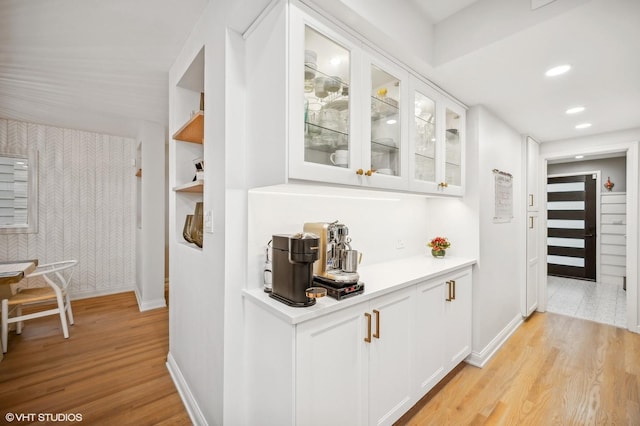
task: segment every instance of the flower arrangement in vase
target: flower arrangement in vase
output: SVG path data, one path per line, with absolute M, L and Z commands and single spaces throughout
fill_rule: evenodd
M 450 247 L 450 243 L 446 237 L 435 237 L 427 244 L 431 249 L 431 253 L 434 257 L 439 258 L 443 258 L 446 253 L 446 249 Z

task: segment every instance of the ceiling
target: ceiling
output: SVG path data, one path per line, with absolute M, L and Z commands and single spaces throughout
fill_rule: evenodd
M 520 133 L 531 135 L 542 142 L 640 127 L 640 0 L 557 0 L 532 12 L 529 0 L 402 0 L 423 15 L 423 22 L 433 33 L 431 60 L 418 68 L 437 84 L 469 106 L 483 104 Z M 168 124 L 168 71 L 209 0 L 1 0 L 0 5 L 0 117 L 132 137 L 136 137 L 140 120 Z M 568 62 L 573 68 L 565 75 L 552 79 L 544 76 L 546 68 Z M 587 110 L 576 116 L 567 116 L 564 110 L 582 104 Z M 591 128 L 576 131 L 575 124 L 591 121 Z M 359 0 L 338 0 L 355 4 Z
M 168 117 L 168 71 L 209 0 L 134 0 L 0 0 L 0 117 L 125 136 L 136 137 L 140 120 L 166 124 Z
M 427 17 L 434 23 L 437 23 L 441 21 L 473 3 L 474 3 L 478 0 L 413 0 Z
M 640 0 L 560 0 L 534 11 L 527 7 L 517 10 L 516 3 L 527 5 L 528 1 L 511 1 L 509 6 L 501 0 L 480 0 L 435 24 L 436 63 L 432 71 L 433 79 L 468 105 L 483 104 L 520 133 L 529 134 L 542 142 L 559 140 L 640 127 Z M 552 78 L 544 75 L 548 68 L 565 63 L 573 66 L 567 74 Z M 584 112 L 570 116 L 564 112 L 573 106 L 585 106 Z M 574 126 L 585 122 L 593 124 L 589 129 L 577 130 Z M 467 39 L 462 42 L 453 32 L 468 32 Z M 441 53 L 445 48 L 455 52 L 449 56 Z M 502 3 L 502 9 L 496 9 L 496 3 Z

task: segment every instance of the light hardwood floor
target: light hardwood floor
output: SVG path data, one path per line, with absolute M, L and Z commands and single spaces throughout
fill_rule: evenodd
M 482 370 L 465 364 L 439 391 L 428 395 L 401 420 L 398 424 L 422 425 L 640 425 L 640 335 L 612 326 L 550 313 L 536 313 L 518 329 L 506 344 Z
M 0 424 L 4 424 L 6 414 L 57 413 L 83 415 L 81 424 L 118 425 L 187 425 L 191 423 L 165 365 L 168 348 L 168 309 L 157 309 L 140 313 L 133 293 L 123 293 L 102 297 L 72 301 L 75 323 L 70 329 L 70 339 L 63 339 L 58 316 L 51 316 L 27 321 L 21 336 L 10 331 L 7 354 L 0 364 Z M 28 421 L 12 422 L 22 425 L 33 423 Z M 34 418 L 33 424 L 42 424 Z
M 463 364 L 447 382 L 431 393 L 397 423 L 413 425 L 640 425 L 640 336 L 615 327 L 549 313 L 537 313 L 522 325 L 489 363 L 482 370 Z M 8 353 L 0 365 L 0 424 L 6 413 L 82 413 L 84 424 L 133 425 L 189 425 L 190 421 L 165 366 L 168 349 L 167 308 L 139 313 L 133 292 L 115 295 L 72 302 L 76 320 L 68 340 L 63 339 L 58 320 L 54 316 L 28 321 L 21 337 L 10 332 Z M 13 422 L 22 425 L 31 422 Z

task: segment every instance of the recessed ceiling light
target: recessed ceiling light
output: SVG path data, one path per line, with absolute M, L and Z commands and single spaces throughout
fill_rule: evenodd
M 582 123 L 575 126 L 576 129 L 583 129 L 591 127 L 593 125 L 590 123 Z
M 584 157 L 584 155 L 577 155 L 576 154 L 575 159 L 583 159 Z
M 554 67 L 546 71 L 545 75 L 551 77 L 560 75 L 565 73 L 569 71 L 571 67 L 570 65 L 567 64 Z
M 573 107 L 566 110 L 566 114 L 574 114 L 582 112 L 585 110 L 585 107 L 581 106 L 576 106 L 578 107 Z

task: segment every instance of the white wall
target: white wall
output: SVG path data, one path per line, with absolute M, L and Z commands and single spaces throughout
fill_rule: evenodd
M 274 187 L 249 191 L 248 241 L 249 271 L 247 288 L 257 288 L 262 286 L 262 269 L 264 262 L 265 247 L 274 234 L 291 234 L 302 231 L 305 222 L 331 222 L 338 220 L 349 228 L 349 235 L 352 239 L 351 247 L 363 253 L 362 264 L 374 264 L 399 258 L 429 253 L 425 244 L 440 231 L 431 226 L 429 205 L 430 199 L 420 196 L 343 188 L 328 188 L 312 185 L 288 185 L 284 187 Z M 402 242 L 404 248 L 398 249 L 398 242 Z M 455 254 L 455 247 L 450 251 L 451 255 Z
M 198 52 L 204 47 L 205 138 L 204 143 L 205 177 L 203 199 L 205 212 L 211 210 L 213 218 L 213 233 L 205 232 L 202 251 L 182 244 L 177 237 L 182 228 L 177 225 L 184 223 L 184 216 L 175 214 L 187 197 L 178 199 L 173 191 L 169 191 L 170 301 L 170 344 L 167 364 L 194 424 L 242 424 L 242 411 L 238 402 L 243 384 L 242 358 L 243 342 L 241 317 L 242 301 L 240 294 L 246 277 L 246 233 L 246 191 L 244 181 L 244 138 L 240 129 L 244 126 L 243 89 L 241 64 L 229 64 L 242 55 L 239 36 L 228 36 L 227 27 L 245 29 L 269 1 L 265 0 L 224 0 L 210 3 L 184 45 L 169 73 L 170 121 L 170 136 L 183 125 L 193 106 L 182 105 L 176 94 L 176 85 Z M 169 141 L 169 187 L 184 183 L 176 180 L 176 142 Z
M 402 7 L 397 7 L 396 3 L 385 0 L 301 0 L 315 9 L 324 11 L 346 25 L 351 30 L 366 38 L 369 45 L 386 52 L 392 52 L 397 57 L 401 57 L 408 64 L 414 66 L 433 64 L 434 38 L 434 28 L 428 17 L 421 11 L 419 7 L 411 2 L 403 2 Z
M 614 186 L 611 192 L 626 192 L 626 158 L 622 155 L 621 157 L 607 158 L 584 161 L 576 161 L 548 164 L 547 169 L 547 175 L 576 173 L 576 174 L 593 171 L 601 171 L 601 185 L 605 183 L 609 176 L 614 184 Z M 601 190 L 603 193 L 608 191 L 601 186 Z
M 133 139 L 9 120 L 0 119 L 0 153 L 21 153 L 33 148 L 39 151 L 39 221 L 38 234 L 0 235 L 0 260 L 38 259 L 41 264 L 68 259 L 78 259 L 79 263 L 71 281 L 71 294 L 73 299 L 134 290 L 136 265 L 135 252 L 135 169 L 130 162 L 135 158 L 136 143 Z
M 474 269 L 473 306 L 473 342 L 471 362 L 480 366 L 488 360 L 521 321 L 520 304 L 520 295 L 525 279 L 525 253 L 526 241 L 524 211 L 521 207 L 525 201 L 522 189 L 526 174 L 523 165 L 523 138 L 484 106 L 474 106 L 467 112 L 467 163 L 469 168 L 467 174 L 467 191 L 473 198 L 468 201 L 475 217 L 479 222 L 479 252 L 478 263 Z M 513 219 L 506 223 L 494 223 L 494 179 L 493 168 L 513 174 Z M 443 211 L 444 218 L 449 216 Z
M 217 235 L 215 243 L 209 234 L 205 234 L 202 250 L 182 244 L 177 236 L 182 233 L 181 225 L 184 221 L 184 215 L 175 212 L 185 200 L 190 199 L 189 207 L 192 211 L 198 196 L 179 198 L 174 191 L 169 191 L 169 293 L 169 330 L 170 342 L 168 358 L 168 367 L 185 402 L 186 407 L 195 424 L 222 424 L 223 364 L 222 352 L 224 344 L 222 331 L 224 307 L 224 256 L 220 256 L 216 249 L 221 241 Z M 205 67 L 206 77 L 204 130 L 205 183 L 214 182 L 213 173 L 220 160 L 212 156 L 215 143 L 221 143 L 221 122 L 214 117 L 214 109 L 223 118 L 224 112 L 219 105 L 224 99 L 224 78 L 220 66 L 215 63 L 225 56 L 213 44 L 222 32 L 210 3 L 169 72 L 170 125 L 168 135 L 173 135 L 185 122 L 198 104 L 186 105 L 183 98 L 177 95 L 176 85 L 200 50 L 205 45 Z M 176 163 L 186 158 L 176 158 L 176 144 L 180 143 L 191 149 L 188 143 L 171 141 L 169 145 L 169 184 L 171 188 L 184 183 Z M 213 203 L 213 184 L 207 184 L 202 198 L 208 210 Z M 223 179 L 218 185 L 224 185 Z
M 136 294 L 140 311 L 166 306 L 164 294 L 165 269 L 164 265 L 165 259 L 164 247 L 165 241 L 165 133 L 163 126 L 149 122 L 143 122 L 138 137 L 141 147 L 141 167 L 143 171 L 140 184 L 141 196 L 141 227 L 137 229 L 136 249 L 138 270 L 136 282 Z

